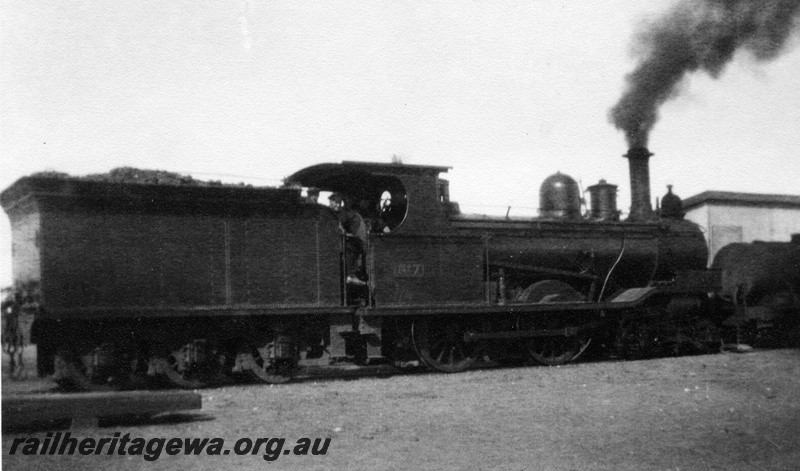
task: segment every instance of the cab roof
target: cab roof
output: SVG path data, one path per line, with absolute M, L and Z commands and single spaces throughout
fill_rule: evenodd
M 288 183 L 295 183 L 308 187 L 331 188 L 341 187 L 345 180 L 351 184 L 361 181 L 365 182 L 373 178 L 383 176 L 416 175 L 436 175 L 447 171 L 453 167 L 424 165 L 415 165 L 391 163 L 382 163 L 347 161 L 339 163 L 324 163 L 305 168 L 284 179 Z

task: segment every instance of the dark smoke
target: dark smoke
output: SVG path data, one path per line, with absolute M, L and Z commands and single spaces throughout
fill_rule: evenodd
M 797 23 L 800 10 L 800 0 L 684 0 L 657 21 L 640 32 L 637 37 L 637 55 L 641 56 L 637 68 L 626 77 L 627 89 L 621 99 L 610 111 L 610 118 L 617 128 L 625 132 L 629 147 L 646 147 L 649 133 L 657 120 L 659 106 L 676 95 L 681 81 L 687 73 L 703 70 L 716 79 L 739 49 L 749 50 L 757 60 L 767 61 L 779 55 Z

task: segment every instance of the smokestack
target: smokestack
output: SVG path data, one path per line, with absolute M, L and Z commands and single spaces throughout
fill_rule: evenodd
M 653 155 L 646 147 L 632 147 L 623 157 L 628 158 L 630 175 L 631 191 L 631 203 L 630 212 L 628 220 L 633 221 L 645 221 L 653 218 L 653 212 L 650 199 L 649 164 L 649 158 Z

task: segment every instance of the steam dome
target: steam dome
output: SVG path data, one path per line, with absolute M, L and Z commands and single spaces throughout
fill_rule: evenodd
M 567 175 L 558 172 L 546 178 L 542 183 L 540 189 L 540 204 L 539 213 L 541 217 L 550 218 L 558 218 L 573 219 L 580 218 L 580 207 L 581 205 L 579 188 L 577 183 L 574 179 Z

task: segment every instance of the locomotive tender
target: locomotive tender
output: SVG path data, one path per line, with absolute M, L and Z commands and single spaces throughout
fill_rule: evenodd
M 616 209 L 616 187 L 603 181 L 590 188 L 592 213 L 582 216 L 577 185 L 566 175 L 556 174 L 542 184 L 540 218 L 465 216 L 449 198 L 448 182 L 439 176 L 449 168 L 440 166 L 346 162 L 310 166 L 288 177 L 284 188 L 141 184 L 36 176 L 22 178 L 1 194 L 0 201 L 12 221 L 14 278 L 18 286 L 31 286 L 40 307 L 32 333 L 40 353 L 39 372 L 83 388 L 129 387 L 148 374 L 183 387 L 197 387 L 245 374 L 268 383 L 284 382 L 302 368 L 418 359 L 430 368 L 447 372 L 461 371 L 484 357 L 502 360 L 516 350 L 543 364 L 555 365 L 574 360 L 593 341 L 634 352 L 665 343 L 712 347 L 720 342 L 705 302 L 715 282 L 705 269 L 708 252 L 699 227 L 683 219 L 679 199 L 668 193 L 660 213 L 650 208 L 647 149 L 629 150 L 633 196 L 630 217 L 622 222 Z M 346 245 L 335 214 L 329 207 L 303 200 L 300 186 L 338 193 L 359 206 L 371 228 L 366 247 L 367 286 L 348 284 L 343 263 Z

